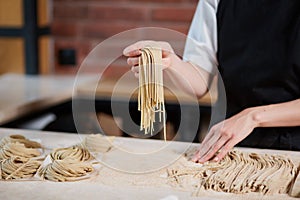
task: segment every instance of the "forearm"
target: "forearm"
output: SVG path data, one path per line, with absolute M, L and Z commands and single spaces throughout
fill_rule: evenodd
M 296 126 L 300 126 L 300 99 L 299 99 L 288 102 L 276 104 L 273 104 L 265 106 L 256 107 L 248 109 L 250 115 L 252 116 L 254 123 L 256 123 L 256 127 L 279 127 Z
M 199 98 L 203 96 L 208 90 L 208 86 L 211 78 L 209 73 L 199 67 L 194 66 L 190 63 L 182 61 L 178 56 L 174 55 L 173 54 L 173 58 L 171 60 L 170 67 L 166 68 L 166 70 L 164 70 L 165 74 L 170 78 L 175 85 L 184 91 L 190 94 L 195 95 Z
M 172 48 L 169 43 L 165 42 L 157 41 L 140 41 L 136 43 L 125 48 L 123 52 L 124 55 L 130 57 L 127 59 L 127 63 L 132 66 L 132 70 L 135 74 L 136 77 L 138 77 L 139 68 L 137 67 L 139 63 L 139 57 L 141 53 L 140 50 L 147 46 L 158 47 L 162 49 L 162 66 L 164 70 L 164 74 L 169 77 L 176 86 L 184 91 L 193 95 L 195 95 L 199 98 L 203 96 L 208 90 L 208 85 L 211 80 L 211 76 L 208 72 L 201 68 L 193 65 L 189 63 L 182 61 L 174 52 Z
M 198 161 L 202 163 L 207 161 L 214 157 L 215 161 L 221 160 L 235 145 L 247 137 L 252 132 L 254 128 L 261 127 L 283 127 L 300 126 L 300 99 L 299 99 L 288 102 L 263 106 L 254 107 L 246 109 L 239 113 L 213 126 L 203 141 L 201 147 L 198 152 L 194 155 L 193 161 Z M 217 152 L 218 150 L 222 150 L 218 153 Z

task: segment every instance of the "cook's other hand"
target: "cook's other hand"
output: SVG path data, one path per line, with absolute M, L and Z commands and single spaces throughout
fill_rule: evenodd
M 257 123 L 252 114 L 253 113 L 251 109 L 247 109 L 213 126 L 208 133 L 204 139 L 200 147 L 192 159 L 194 162 L 198 162 L 203 163 L 209 160 L 213 159 L 213 161 L 220 161 L 234 146 L 245 138 L 257 127 Z

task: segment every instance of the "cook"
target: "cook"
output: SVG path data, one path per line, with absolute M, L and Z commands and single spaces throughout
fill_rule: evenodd
M 219 83 L 223 82 L 226 93 L 227 104 L 226 119 L 219 122 L 212 126 L 203 141 L 198 151 L 192 159 L 196 162 L 204 162 L 210 160 L 219 161 L 236 145 L 249 147 L 294 150 L 300 150 L 300 0 L 201 0 L 198 4 L 188 35 L 183 58 L 179 58 L 167 42 L 157 41 L 141 41 L 127 47 L 124 51 L 124 55 L 128 57 L 128 64 L 132 66 L 132 70 L 137 76 L 139 71 L 138 62 L 139 50 L 146 46 L 157 46 L 163 49 L 164 74 L 170 76 L 178 86 L 190 93 L 194 93 L 200 98 L 208 91 L 208 87 L 213 77 L 218 75 L 216 68 L 220 71 Z M 216 106 L 220 105 L 225 94 L 220 93 Z

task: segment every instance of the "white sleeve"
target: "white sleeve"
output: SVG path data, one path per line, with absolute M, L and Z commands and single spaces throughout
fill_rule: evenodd
M 200 0 L 197 7 L 188 35 L 183 56 L 183 60 L 187 62 L 191 62 L 193 64 L 202 68 L 210 73 L 215 74 L 217 67 L 218 63 L 216 53 L 217 55 L 217 8 L 220 0 Z

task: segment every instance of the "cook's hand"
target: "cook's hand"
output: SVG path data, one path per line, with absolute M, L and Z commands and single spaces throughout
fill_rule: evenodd
M 170 44 L 166 42 L 156 41 L 140 41 L 129 46 L 124 49 L 123 54 L 128 57 L 127 62 L 130 66 L 132 66 L 131 70 L 134 72 L 136 77 L 138 77 L 139 70 L 138 66 L 139 62 L 139 56 L 141 55 L 141 51 L 140 50 L 148 46 L 154 47 L 158 47 L 162 49 L 163 59 L 162 58 L 163 65 L 163 69 L 168 68 L 174 60 L 178 60 L 178 58 L 174 52 L 174 51 Z
M 236 115 L 217 124 L 212 127 L 207 135 L 204 139 L 200 147 L 192 159 L 194 162 L 198 162 L 202 163 L 207 161 L 213 158 L 214 161 L 218 161 L 222 159 L 237 143 L 241 141 L 249 135 L 257 125 L 252 114 L 253 113 L 251 109 L 246 109 Z

